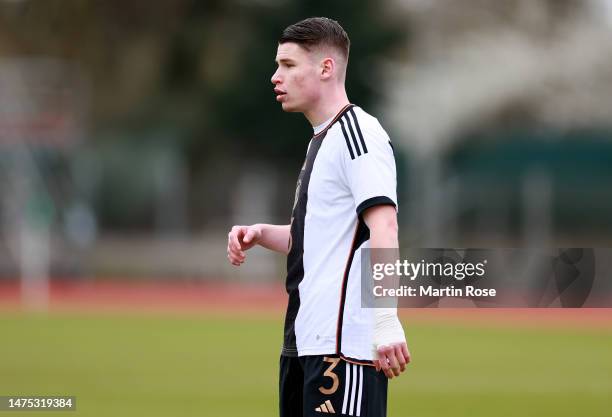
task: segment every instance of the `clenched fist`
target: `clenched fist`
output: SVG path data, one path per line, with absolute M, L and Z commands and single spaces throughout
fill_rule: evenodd
M 232 228 L 228 235 L 227 257 L 232 265 L 239 266 L 245 261 L 246 257 L 245 251 L 256 245 L 261 239 L 262 234 L 261 227 L 257 225 L 249 226 L 241 226 L 237 225 L 232 227 Z

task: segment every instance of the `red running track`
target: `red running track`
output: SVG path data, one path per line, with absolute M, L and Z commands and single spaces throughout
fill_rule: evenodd
M 151 281 L 75 281 L 61 280 L 52 282 L 50 286 L 48 309 L 49 313 L 66 313 L 91 314 L 106 313 L 215 315 L 223 316 L 256 317 L 266 316 L 282 318 L 286 304 L 286 294 L 282 284 L 222 283 L 182 283 Z M 404 324 L 430 322 L 444 322 L 459 325 L 505 325 L 542 328 L 605 329 L 612 331 L 612 309 L 567 309 L 555 308 L 523 309 L 428 308 L 424 309 L 402 309 L 400 313 Z M 21 299 L 21 291 L 18 281 L 0 282 L 0 313 L 19 313 L 24 311 Z

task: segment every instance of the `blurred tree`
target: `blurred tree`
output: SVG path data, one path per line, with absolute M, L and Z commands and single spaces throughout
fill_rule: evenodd
M 405 30 L 379 2 L 364 0 L 328 2 L 321 1 L 239 0 L 161 0 L 153 3 L 142 0 L 112 0 L 84 2 L 77 0 L 48 0 L 43 2 L 25 1 L 0 3 L 0 56 L 47 56 L 72 63 L 84 73 L 91 88 L 89 94 L 91 130 L 88 138 L 104 147 L 116 145 L 126 170 L 144 167 L 135 163 L 139 152 L 123 152 L 119 149 L 175 148 L 188 164 L 188 175 L 196 189 L 202 180 L 210 189 L 210 170 L 249 158 L 295 172 L 303 159 L 311 128 L 301 115 L 285 115 L 274 98 L 270 78 L 275 69 L 274 61 L 278 37 L 286 26 L 309 16 L 327 16 L 338 20 L 350 35 L 352 46 L 347 84 L 350 100 L 368 109 L 382 91 L 377 88 L 381 61 L 401 43 Z M 195 195 L 191 205 L 192 218 L 207 218 L 212 204 L 219 214 L 227 212 L 230 205 L 226 180 L 218 190 L 216 205 Z M 129 215 L 127 210 L 102 210 L 102 226 L 141 224 L 140 219 L 153 218 L 138 211 L 138 215 Z M 105 201 L 120 200 L 120 192 L 115 196 L 104 192 Z M 126 186 L 108 184 L 107 192 Z M 104 213 L 116 213 L 110 218 L 104 218 Z M 138 189 L 147 189 L 150 185 L 142 184 Z M 107 181 L 115 177 L 109 173 Z M 152 207 L 153 203 L 140 203 Z
M 177 41 L 173 71 L 169 72 L 176 84 L 185 83 L 184 74 L 203 78 L 204 83 L 188 82 L 189 85 L 201 85 L 207 105 L 202 106 L 209 124 L 201 128 L 192 143 L 190 155 L 197 160 L 204 159 L 211 149 L 222 149 L 236 155 L 260 158 L 278 163 L 284 158 L 293 167 L 302 160 L 307 142 L 311 135 L 311 128 L 301 116 L 282 115 L 282 110 L 274 98 L 270 79 L 275 69 L 275 58 L 278 38 L 285 27 L 306 17 L 315 16 L 327 16 L 338 20 L 348 32 L 352 42 L 351 55 L 347 83 L 350 100 L 367 108 L 380 94 L 376 82 L 380 69 L 378 63 L 402 42 L 405 30 L 384 17 L 384 9 L 377 3 L 365 0 L 328 2 L 299 0 L 299 1 L 266 4 L 262 2 L 239 2 L 240 8 L 225 3 L 203 6 L 194 2 L 189 21 L 178 35 L 178 39 L 185 39 L 185 33 L 197 32 L 191 25 L 202 26 L 202 15 L 207 13 L 218 14 L 208 31 L 203 51 L 204 57 L 199 74 L 193 71 L 198 68 L 197 62 L 185 63 L 185 56 L 195 57 L 197 53 L 184 53 L 185 41 Z
M 174 113 L 181 108 L 181 118 L 190 117 L 192 122 L 186 136 L 185 151 L 190 163 L 192 177 L 198 183 L 200 178 L 207 184 L 200 187 L 211 189 L 210 172 L 221 170 L 224 163 L 231 164 L 235 180 L 238 176 L 234 167 L 237 162 L 250 161 L 272 164 L 282 171 L 296 173 L 303 159 L 308 140 L 312 134 L 311 128 L 301 115 L 286 115 L 274 98 L 270 79 L 277 66 L 274 61 L 279 36 L 286 26 L 309 16 L 326 16 L 338 20 L 348 32 L 352 43 L 347 85 L 350 100 L 368 109 L 382 92 L 376 87 L 381 68 L 380 63 L 393 51 L 401 45 L 406 32 L 405 23 L 402 27 L 390 17 L 380 3 L 365 0 L 328 2 L 299 0 L 290 2 L 222 1 L 191 2 L 180 29 L 174 34 L 166 68 L 165 97 L 174 97 L 175 101 L 171 100 Z M 230 211 L 227 196 L 229 192 L 226 183 L 218 194 L 193 202 L 192 207 L 200 218 L 216 218 L 210 210 Z M 286 206 L 279 202 L 285 215 Z

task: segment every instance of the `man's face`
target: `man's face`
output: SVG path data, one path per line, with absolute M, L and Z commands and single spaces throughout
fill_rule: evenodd
M 287 43 L 279 44 L 276 57 L 277 69 L 270 80 L 274 85 L 274 90 L 278 102 L 281 102 L 283 110 L 290 112 L 307 112 L 318 100 L 321 88 L 320 65 L 316 62 L 315 55 L 307 51 L 296 43 L 288 42 Z

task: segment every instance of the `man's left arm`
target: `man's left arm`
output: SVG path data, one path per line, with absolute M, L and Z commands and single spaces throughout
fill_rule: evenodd
M 374 308 L 374 346 L 376 357 L 374 361 L 377 370 L 382 369 L 386 376 L 390 379 L 401 374 L 405 369 L 411 358 L 407 346 L 403 329 L 397 315 L 397 307 L 391 308 Z M 379 248 L 396 249 L 395 258 L 399 257 L 397 213 L 395 207 L 391 205 L 377 205 L 366 209 L 363 213 L 363 218 L 370 231 L 370 247 L 374 249 Z M 372 257 L 379 256 L 379 252 L 372 250 Z M 372 259 L 372 265 L 378 263 L 378 259 Z

